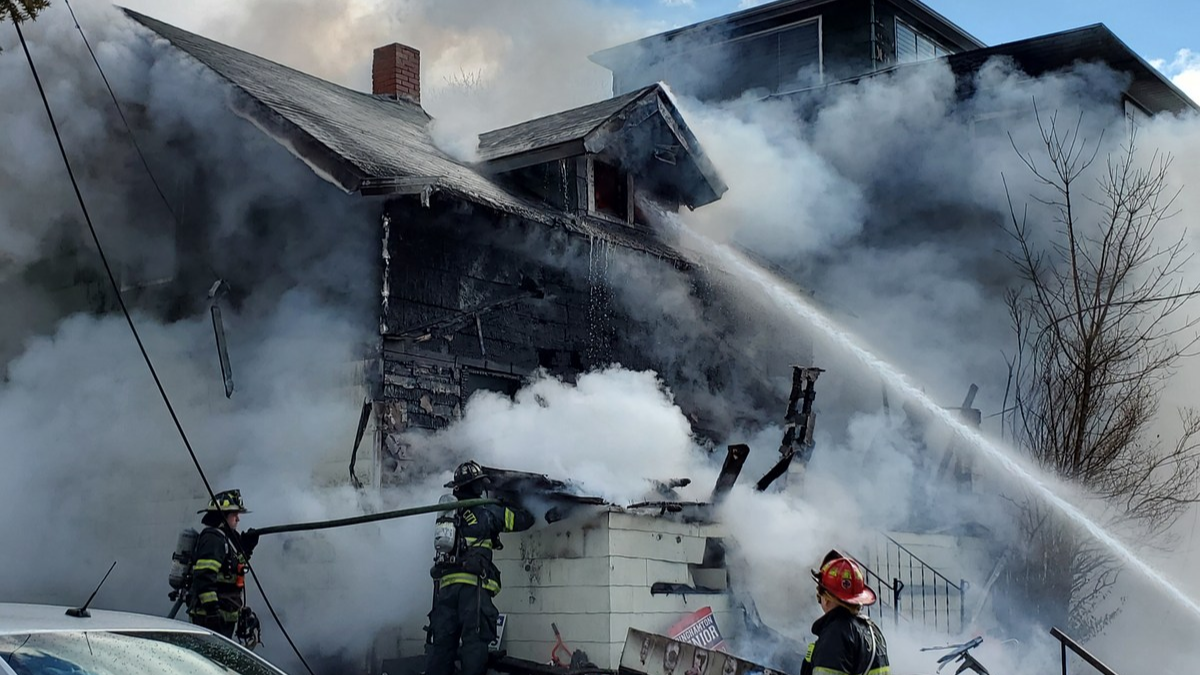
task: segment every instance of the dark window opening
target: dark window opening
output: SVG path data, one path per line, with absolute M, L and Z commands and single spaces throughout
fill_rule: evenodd
M 552 372 L 575 371 L 583 370 L 581 355 L 577 350 L 567 350 L 545 349 L 540 348 L 537 350 L 539 366 Z
M 521 380 L 517 376 L 477 371 L 468 371 L 465 375 L 463 385 L 464 399 L 468 398 L 476 392 L 482 390 L 500 393 L 513 398 L 521 385 Z
M 593 173 L 594 179 L 595 207 L 597 212 L 612 216 L 624 221 L 628 219 L 628 199 L 629 195 L 627 175 L 617 167 L 600 161 L 595 161 Z

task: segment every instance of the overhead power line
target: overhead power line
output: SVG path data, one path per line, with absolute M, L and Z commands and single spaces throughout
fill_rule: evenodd
M 41 99 L 43 103 L 58 147 L 83 216 L 114 295 L 162 400 L 210 498 L 216 504 L 215 494 L 148 352 L 123 297 L 121 290 L 95 228 L 67 153 L 54 115 L 20 25 L 20 21 L 14 21 L 19 40 L 25 54 Z M 273 618 L 287 641 L 310 675 L 315 675 L 301 652 L 284 626 L 268 597 L 253 567 L 247 559 L 247 568 Z M 116 98 L 82 29 L 76 20 L 76 25 L 86 46 L 102 76 L 115 104 Z M 149 167 L 139 148 L 138 153 L 149 173 Z M 64 3 L 70 8 L 69 0 Z M 241 542 L 235 542 L 239 549 Z

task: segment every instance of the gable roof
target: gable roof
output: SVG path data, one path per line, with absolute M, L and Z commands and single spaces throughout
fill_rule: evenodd
M 426 128 L 432 119 L 419 104 L 355 91 L 125 9 L 125 14 L 209 68 L 242 94 L 232 102 L 236 113 L 248 119 L 326 179 L 346 191 L 368 195 L 419 194 L 425 200 L 437 192 L 530 221 L 560 227 L 568 231 L 605 240 L 682 264 L 692 264 L 684 256 L 649 233 L 591 218 L 562 213 L 513 192 L 475 168 L 456 161 L 436 147 Z
M 970 74 L 978 70 L 992 57 L 1008 57 L 1028 75 L 1035 76 L 1063 69 L 1082 62 L 1099 62 L 1133 77 L 1126 94 L 1150 113 L 1165 112 L 1180 113 L 1200 110 L 1194 102 L 1157 69 L 1151 66 L 1102 23 L 951 55 L 945 58 L 956 75 Z
M 509 157 L 533 150 L 540 150 L 567 142 L 581 140 L 626 107 L 648 92 L 649 87 L 603 101 L 480 134 L 478 150 L 482 159 L 488 161 Z
M 694 40 L 719 42 L 723 38 L 734 33 L 752 34 L 759 29 L 754 25 L 778 20 L 792 14 L 804 12 L 844 0 L 778 0 L 643 38 L 596 52 L 589 57 L 594 62 L 612 70 L 618 70 L 642 58 L 645 54 L 673 48 L 676 41 L 684 44 Z M 961 49 L 972 49 L 986 46 L 982 42 L 919 0 L 890 0 L 891 4 L 906 11 L 926 24 L 935 28 L 938 35 Z
M 492 171 L 502 172 L 585 154 L 606 152 L 619 155 L 634 165 L 628 167 L 644 174 L 653 173 L 656 184 L 668 185 L 692 209 L 718 200 L 727 189 L 668 94 L 661 85 L 655 84 L 617 97 L 486 133 L 480 136 L 479 153 Z M 649 164 L 651 169 L 638 169 Z
M 480 173 L 453 160 L 434 145 L 425 127 L 432 120 L 417 103 L 363 94 L 175 27 L 128 9 L 127 14 L 228 81 L 249 98 L 234 102 L 240 112 L 345 191 L 365 193 L 441 191 L 518 216 L 540 219 L 539 207 L 507 191 Z

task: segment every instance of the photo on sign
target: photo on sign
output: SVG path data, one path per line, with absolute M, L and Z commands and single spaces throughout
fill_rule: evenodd
M 654 643 L 653 637 L 646 635 L 642 641 L 639 656 L 640 664 L 645 665 Z
M 672 641 L 667 644 L 664 655 L 663 667 L 666 675 L 672 675 L 679 662 L 681 647 L 679 643 Z

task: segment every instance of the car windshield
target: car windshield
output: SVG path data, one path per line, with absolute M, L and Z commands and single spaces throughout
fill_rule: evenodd
M 234 644 L 214 635 L 171 631 L 81 631 L 72 632 L 35 633 L 20 635 L 0 635 L 0 658 L 18 675 L 283 675 L 264 661 Z

